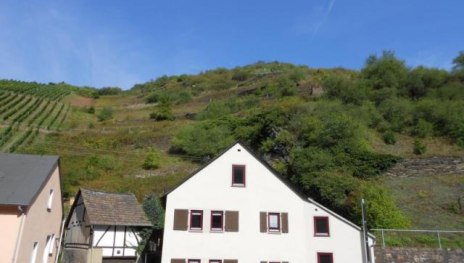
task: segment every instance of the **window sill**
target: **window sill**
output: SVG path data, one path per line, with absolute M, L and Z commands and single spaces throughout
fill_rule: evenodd
M 330 237 L 330 235 L 328 234 L 321 233 L 319 234 L 314 234 L 314 237 Z
M 201 229 L 189 229 L 189 232 L 196 233 L 203 233 L 203 230 Z
M 246 187 L 245 184 L 233 184 L 230 186 L 234 187 L 245 188 Z
M 222 229 L 212 229 L 211 228 L 210 233 L 224 233 L 224 230 Z
M 266 233 L 271 234 L 279 234 L 283 233 L 279 230 L 268 230 L 268 232 Z

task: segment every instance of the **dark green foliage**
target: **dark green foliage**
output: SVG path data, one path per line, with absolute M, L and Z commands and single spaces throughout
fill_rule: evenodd
M 360 105 L 367 97 L 367 87 L 363 81 L 349 79 L 343 76 L 332 75 L 324 80 L 323 85 L 326 97 L 330 99 L 340 99 L 343 103 L 348 104 L 355 104 Z
M 159 168 L 160 164 L 160 154 L 155 149 L 151 149 L 148 153 L 144 161 L 143 166 L 142 164 L 143 169 L 150 170 Z
M 164 210 L 162 207 L 161 200 L 154 194 L 152 193 L 145 197 L 145 198 L 143 202 L 143 209 L 153 226 L 153 229 L 163 229 L 164 225 Z
M 416 124 L 413 128 L 412 135 L 416 136 L 420 138 L 425 138 L 433 135 L 433 131 L 434 129 L 433 124 L 423 119 L 419 119 Z
M 396 143 L 396 137 L 394 133 L 395 132 L 390 131 L 386 131 L 383 135 L 383 139 L 386 144 L 393 145 Z
M 367 80 L 368 84 L 375 89 L 379 90 L 385 88 L 393 89 L 397 89 L 401 87 L 405 82 L 407 78 L 407 69 L 404 61 L 397 59 L 393 51 L 383 51 L 382 56 L 378 57 L 374 55 L 370 56 L 366 61 L 366 65 L 361 72 L 362 77 Z
M 232 132 L 227 124 L 223 122 L 204 122 L 189 126 L 186 126 L 180 130 L 172 140 L 172 151 L 180 151 L 192 156 L 202 158 L 211 158 L 234 142 L 234 138 Z
M 426 146 L 423 141 L 419 139 L 415 139 L 414 143 L 414 147 L 413 150 L 414 154 L 419 155 L 424 154 L 426 151 Z
M 141 240 L 137 249 L 138 253 L 141 253 L 145 247 L 150 237 L 153 230 L 159 230 L 163 229 L 164 225 L 164 218 L 165 214 L 160 200 L 153 192 L 144 198 L 143 203 L 143 209 L 149 220 L 152 224 L 152 228 L 139 231 L 140 238 Z
M 122 92 L 121 88 L 117 87 L 104 87 L 100 89 L 99 88 L 97 94 L 101 96 L 112 95 L 117 95 L 121 93 L 123 93 Z
M 247 96 L 249 97 L 233 98 L 227 100 L 217 101 L 213 101 L 208 104 L 205 110 L 199 113 L 196 117 L 196 119 L 200 120 L 221 118 L 230 114 L 234 113 L 254 107 L 259 103 L 259 99 L 253 96 Z
M 164 98 L 161 102 L 157 109 L 157 111 L 153 112 L 150 114 L 150 118 L 155 120 L 158 121 L 162 121 L 166 120 L 171 121 L 175 119 L 175 117 L 172 111 L 171 107 L 171 103 L 169 99 L 168 98 Z
M 460 81 L 464 81 L 464 51 L 460 51 L 458 56 L 457 57 L 453 59 L 453 70 L 452 72 L 454 77 L 460 80 Z
M 97 117 L 99 121 L 104 121 L 109 120 L 113 118 L 113 109 L 110 107 L 104 107 L 97 113 Z
M 366 207 L 368 227 L 371 228 L 405 228 L 410 225 L 410 221 L 399 211 L 391 194 L 383 187 L 379 184 L 372 184 L 362 183 L 358 189 L 359 189 L 354 196 L 353 201 L 355 216 L 357 224 L 361 224 L 361 214 L 360 199 L 363 198 L 366 200 Z
M 398 98 L 396 99 L 390 99 L 386 100 L 379 105 L 379 110 L 385 119 L 389 122 L 390 126 L 393 131 L 400 132 L 404 131 L 408 127 L 410 127 L 413 123 L 413 117 L 414 107 L 409 101 L 405 99 Z
M 373 153 L 365 151 L 357 152 L 351 154 L 351 165 L 354 169 L 353 176 L 360 178 L 366 179 L 375 176 L 377 176 L 388 170 L 390 168 L 400 160 L 400 158 L 390 155 Z

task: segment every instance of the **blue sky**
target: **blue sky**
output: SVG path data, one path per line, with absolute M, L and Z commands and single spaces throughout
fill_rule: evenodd
M 0 78 L 45 82 L 65 82 L 81 86 L 86 85 L 98 87 L 115 86 L 126 88 L 168 74 L 196 73 L 218 67 L 234 67 L 261 61 L 279 61 L 315 67 L 342 67 L 360 69 L 369 54 L 380 54 L 382 50 L 392 50 L 410 66 L 423 65 L 450 69 L 452 60 L 464 47 L 464 0 L 433 1 L 429 0 L 291 0 L 284 1 L 238 0 L 172 0 L 168 1 L 148 0 L 83 0 L 73 1 L 51 0 L 1 0 L 0 5 Z

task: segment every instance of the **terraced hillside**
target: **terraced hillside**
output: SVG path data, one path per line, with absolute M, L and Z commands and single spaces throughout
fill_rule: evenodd
M 33 142 L 36 137 L 39 133 L 47 133 L 58 130 L 65 119 L 70 108 L 69 104 L 63 103 L 62 99 L 71 93 L 72 89 L 67 85 L 49 85 L 24 82 L 1 80 L 0 83 L 0 152 L 15 152 L 20 148 Z
M 232 69 L 221 68 L 193 75 L 164 76 L 152 81 L 135 85 L 129 92 L 111 88 L 74 93 L 57 102 L 71 105 L 70 109 L 65 105 L 62 110 L 69 113 L 48 117 L 40 126 L 38 138 L 33 143 L 20 145 L 15 151 L 30 153 L 61 155 L 62 164 L 64 195 L 71 196 L 81 187 L 124 192 L 134 192 L 140 200 L 150 192 L 161 194 L 172 188 L 197 168 L 236 140 L 240 140 L 246 143 L 303 192 L 355 222 L 360 222 L 359 198 L 367 199 L 370 228 L 429 227 L 411 217 L 406 208 L 397 205 L 395 192 L 404 180 L 399 176 L 383 181 L 385 172 L 403 159 L 413 159 L 434 156 L 464 156 L 464 78 L 459 71 L 454 72 L 424 67 L 410 68 L 388 52 L 381 57 L 369 58 L 361 71 L 341 69 L 315 69 L 283 63 L 260 63 Z M 457 219 L 459 225 L 463 223 L 460 209 L 443 209 L 442 212 Z M 455 188 L 463 181 L 451 179 L 449 188 Z M 15 127 L 5 126 L 1 131 L 9 135 Z M 438 219 L 436 228 L 447 228 Z M 419 207 L 418 211 L 428 212 L 426 207 Z M 42 116 L 34 123 L 41 123 Z

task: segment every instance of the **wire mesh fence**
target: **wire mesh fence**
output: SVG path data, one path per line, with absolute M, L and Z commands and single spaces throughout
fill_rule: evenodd
M 456 230 L 419 230 L 397 229 L 370 229 L 377 236 L 377 245 L 384 247 L 388 246 L 391 247 L 427 247 L 443 249 L 446 248 L 464 248 L 464 231 Z

